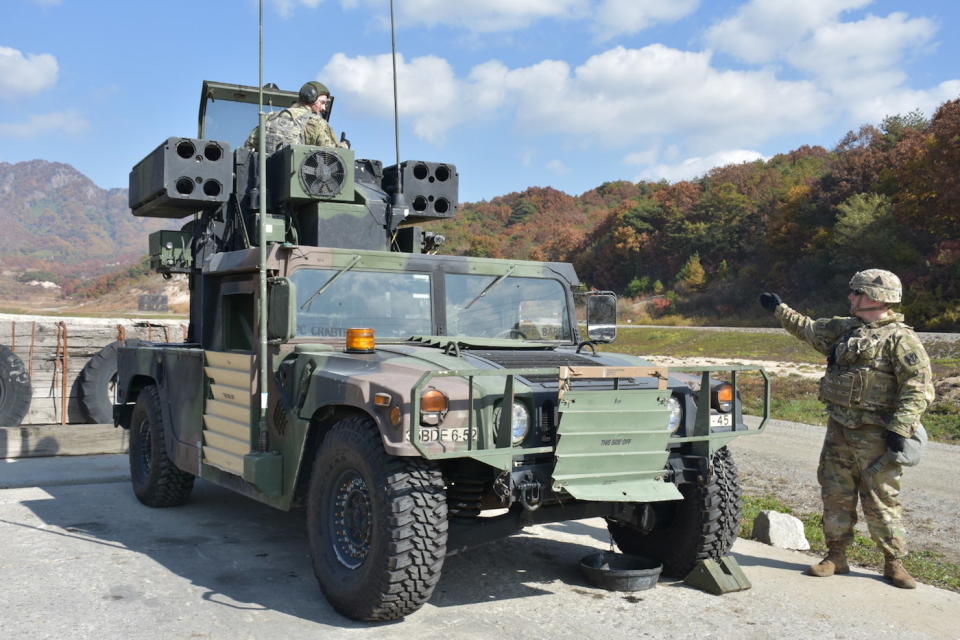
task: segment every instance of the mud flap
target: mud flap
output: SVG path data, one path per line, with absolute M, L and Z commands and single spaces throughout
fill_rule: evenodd
M 711 559 L 701 560 L 685 578 L 684 583 L 714 595 L 721 595 L 727 593 L 751 589 L 751 584 L 733 556 L 723 556 L 719 561 Z
M 558 433 L 559 438 L 555 453 L 557 461 L 553 474 L 555 489 L 562 489 L 578 499 L 593 501 L 650 502 L 682 499 L 682 495 L 672 483 L 664 481 L 669 436 L 667 400 L 670 392 L 664 389 L 636 389 L 632 390 L 598 390 L 566 391 L 560 400 Z

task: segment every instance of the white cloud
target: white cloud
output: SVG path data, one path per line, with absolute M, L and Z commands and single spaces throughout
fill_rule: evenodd
M 442 142 L 452 127 L 496 114 L 511 114 L 522 136 L 559 135 L 578 145 L 620 146 L 667 135 L 693 137 L 706 152 L 738 144 L 755 144 L 782 133 L 810 130 L 826 122 L 830 111 L 827 97 L 808 82 L 781 82 L 770 71 L 722 71 L 712 67 L 709 53 L 687 52 L 652 44 L 639 50 L 617 47 L 591 57 L 575 69 L 564 61 L 546 60 L 530 66 L 511 69 L 495 59 L 475 66 L 466 77 L 457 77 L 451 65 L 441 57 L 425 56 L 408 61 L 398 55 L 399 108 L 402 116 L 412 120 L 416 135 L 431 142 Z M 340 97 L 351 96 L 351 104 L 386 118 L 392 114 L 392 90 L 389 55 L 352 57 L 339 53 L 333 56 L 320 75 Z
M 705 174 L 711 169 L 732 164 L 738 164 L 760 160 L 766 160 L 765 156 L 757 151 L 741 149 L 735 149 L 716 152 L 704 157 L 694 157 L 688 158 L 677 164 L 661 164 L 649 167 L 642 171 L 636 180 L 665 180 L 669 182 L 694 179 Z
M 412 118 L 415 133 L 420 137 L 434 143 L 442 143 L 448 130 L 470 116 L 471 110 L 467 101 L 467 83 L 457 79 L 451 66 L 445 59 L 434 56 L 425 56 L 406 61 L 402 55 L 397 55 L 398 108 L 401 118 Z M 334 55 L 318 76 L 340 97 L 351 96 L 351 106 L 382 117 L 393 116 L 393 94 L 391 58 L 389 54 L 351 57 L 339 52 Z M 501 101 L 495 96 L 488 99 L 497 102 Z
M 573 70 L 563 61 L 545 61 L 532 66 L 508 71 L 504 81 L 510 95 L 517 105 L 517 117 L 524 130 L 559 132 L 584 143 L 627 144 L 644 138 L 675 134 L 699 138 L 714 149 L 731 144 L 756 143 L 787 131 L 809 130 L 826 122 L 830 108 L 825 95 L 808 82 L 788 82 L 779 80 L 769 71 L 722 71 L 712 66 L 710 53 L 680 51 L 657 44 L 638 49 L 614 48 L 592 57 Z
M 7 98 L 23 95 L 37 93 L 53 86 L 58 78 L 58 63 L 55 57 L 49 54 L 24 54 L 16 49 L 0 46 L 0 98 Z
M 596 22 L 595 29 L 600 40 L 607 40 L 620 34 L 633 34 L 663 22 L 674 22 L 694 12 L 699 4 L 699 0 L 603 0 L 592 14 Z
M 836 108 L 846 112 L 855 122 L 878 122 L 888 115 L 907 112 L 920 108 L 928 113 L 940 103 L 957 96 L 958 80 L 949 80 L 929 89 L 911 89 L 903 63 L 909 54 L 923 51 L 932 45 L 938 26 L 933 20 L 922 17 L 913 18 L 899 11 L 883 17 L 871 15 L 856 21 L 840 21 L 842 12 L 867 6 L 873 0 L 806 0 L 802 2 L 781 2 L 777 0 L 753 0 L 741 8 L 733 17 L 717 24 L 708 31 L 707 40 L 711 46 L 751 63 L 785 63 L 812 79 L 822 91 L 829 93 Z
M 924 18 L 909 19 L 904 13 L 894 13 L 884 18 L 869 16 L 861 21 L 823 25 L 802 46 L 794 48 L 787 55 L 788 61 L 795 67 L 808 73 L 839 97 L 856 118 L 876 121 L 889 113 L 876 113 L 875 106 L 878 102 L 902 103 L 902 96 L 916 98 L 916 92 L 906 89 L 907 76 L 901 66 L 905 51 L 929 44 L 937 30 L 932 21 Z M 915 103 L 908 111 L 919 106 Z
M 785 2 L 781 0 L 754 0 L 742 6 L 733 17 L 720 22 L 709 29 L 706 36 L 708 44 L 715 49 L 730 53 L 745 61 L 753 63 L 764 63 L 774 60 L 778 53 L 797 44 L 814 30 L 822 25 L 835 22 L 840 13 L 868 5 L 873 0 L 805 0 L 801 2 Z
M 315 8 L 321 4 L 324 0 L 272 0 L 273 3 L 279 15 L 285 18 L 291 17 L 297 7 L 304 6 L 311 9 Z
M 623 159 L 623 163 L 630 165 L 640 165 L 640 166 L 653 164 L 657 159 L 659 155 L 659 151 L 655 148 L 651 148 L 646 150 L 628 153 Z
M 74 111 L 65 111 L 52 113 L 31 115 L 26 121 L 6 123 L 0 123 L 0 137 L 17 138 L 35 138 L 50 134 L 58 134 L 77 135 L 89 129 L 90 125 L 87 120 Z
M 564 175 L 569 173 L 570 169 L 565 163 L 557 159 L 555 159 L 550 161 L 546 164 L 546 168 L 553 173 L 560 175 Z
M 860 97 L 853 107 L 854 114 L 860 122 L 868 122 L 879 123 L 884 118 L 891 115 L 908 113 L 916 109 L 931 115 L 943 102 L 960 98 L 960 80 L 949 80 L 940 83 L 934 87 L 924 90 L 914 90 L 902 88 L 882 95 L 866 96 Z
M 444 25 L 462 28 L 474 32 L 494 32 L 525 28 L 539 20 L 551 18 L 566 19 L 582 17 L 589 14 L 590 0 L 486 0 L 482 2 L 442 0 L 404 0 L 396 5 L 398 26 L 419 25 L 429 26 Z M 382 10 L 384 0 L 341 0 L 341 4 L 348 8 L 363 6 Z
M 523 29 L 545 19 L 570 20 L 586 19 L 593 22 L 593 29 L 601 41 L 623 34 L 633 34 L 659 23 L 676 21 L 692 13 L 699 4 L 699 0 L 487 0 L 483 2 L 442 0 L 405 0 L 397 4 L 397 22 L 400 27 L 420 25 L 430 27 L 441 25 L 459 28 L 476 33 L 487 33 Z M 340 0 L 343 7 L 383 10 L 385 0 Z M 290 4 L 297 0 L 274 0 Z

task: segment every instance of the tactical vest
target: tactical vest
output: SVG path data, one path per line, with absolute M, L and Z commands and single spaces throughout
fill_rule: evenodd
M 296 118 L 288 108 L 269 114 L 266 119 L 265 126 L 265 145 L 267 153 L 271 153 L 283 146 L 295 144 L 304 144 L 305 140 L 304 133 L 306 123 L 314 114 L 308 110 Z
M 884 357 L 883 348 L 894 333 L 906 327 L 902 322 L 892 322 L 877 328 L 858 327 L 840 338 L 835 346 L 827 372 L 820 382 L 819 398 L 822 402 L 843 407 L 878 413 L 891 413 L 896 409 L 899 385 L 890 362 Z

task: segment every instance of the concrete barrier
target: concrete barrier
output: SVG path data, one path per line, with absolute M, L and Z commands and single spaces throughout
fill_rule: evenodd
M 128 434 L 125 429 L 115 428 L 112 424 L 48 425 L 23 425 L 15 427 L 0 427 L 0 459 L 10 459 L 36 457 L 126 453 L 128 445 Z

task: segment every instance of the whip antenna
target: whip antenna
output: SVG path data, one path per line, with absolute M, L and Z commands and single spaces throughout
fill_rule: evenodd
M 267 447 L 267 432 L 266 415 L 268 404 L 267 376 L 269 371 L 268 364 L 267 329 L 268 323 L 267 292 L 266 201 L 266 179 L 265 114 L 263 108 L 263 43 L 264 39 L 263 18 L 263 0 L 259 0 L 259 74 L 258 163 L 259 220 L 258 231 L 259 255 L 259 321 L 260 325 L 259 356 L 260 372 L 258 378 L 260 397 L 260 407 L 258 425 L 255 441 L 259 451 L 265 451 Z
M 396 33 L 394 11 L 394 0 L 390 0 L 391 38 L 394 112 L 395 130 L 395 148 L 397 179 L 396 191 L 393 195 L 393 202 L 394 206 L 405 206 L 405 202 L 402 195 L 403 191 L 403 177 L 400 164 L 399 137 L 398 97 L 397 82 L 396 49 Z

